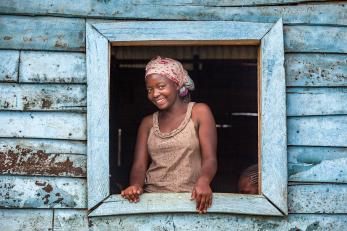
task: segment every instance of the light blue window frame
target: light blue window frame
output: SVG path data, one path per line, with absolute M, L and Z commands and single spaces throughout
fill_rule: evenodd
M 110 85 L 110 46 L 171 45 L 259 45 L 258 70 L 258 109 L 259 115 L 258 136 L 260 176 L 260 195 L 251 195 L 227 193 L 215 193 L 212 206 L 208 212 L 213 213 L 231 213 L 282 216 L 288 214 L 287 201 L 287 144 L 284 57 L 282 20 L 280 19 L 275 23 L 263 23 L 228 21 L 124 21 L 104 23 L 86 24 L 87 70 L 87 111 L 88 147 L 87 177 L 88 183 L 88 202 L 89 216 L 99 216 L 125 214 L 154 213 L 167 212 L 196 212 L 195 202 L 190 200 L 190 193 L 160 193 L 142 194 L 140 203 L 130 203 L 117 195 L 110 195 L 109 166 L 109 115 Z

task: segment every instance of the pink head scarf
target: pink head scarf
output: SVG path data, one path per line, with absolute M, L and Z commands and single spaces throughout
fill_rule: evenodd
M 168 78 L 174 82 L 180 87 L 179 94 L 180 96 L 184 96 L 188 94 L 188 90 L 194 90 L 194 83 L 180 62 L 173 59 L 167 58 L 163 58 L 159 56 L 157 56 L 157 57 L 151 60 L 146 66 L 146 71 L 145 78 L 149 75 L 154 74 L 158 74 L 164 76 Z

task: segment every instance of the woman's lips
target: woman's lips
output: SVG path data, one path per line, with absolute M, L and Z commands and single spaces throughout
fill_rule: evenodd
M 165 99 L 164 98 L 161 98 L 156 100 L 155 101 L 156 104 L 161 104 L 165 103 Z

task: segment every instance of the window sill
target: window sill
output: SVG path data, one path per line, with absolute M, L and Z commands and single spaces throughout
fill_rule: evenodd
M 139 203 L 130 203 L 118 194 L 114 194 L 107 198 L 94 210 L 89 215 L 90 217 L 112 215 L 138 214 L 149 213 L 193 212 L 197 212 L 195 208 L 195 201 L 190 200 L 190 193 L 146 193 L 141 196 Z M 283 214 L 270 203 L 264 196 L 260 195 L 232 194 L 233 193 L 214 193 L 213 202 L 212 206 L 208 209 L 208 213 L 227 213 L 246 214 L 263 215 L 282 216 Z

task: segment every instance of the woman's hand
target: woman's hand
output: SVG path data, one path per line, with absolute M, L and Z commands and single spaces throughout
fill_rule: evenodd
M 143 192 L 143 188 L 137 185 L 132 185 L 130 186 L 121 192 L 121 196 L 126 199 L 130 201 L 128 202 L 133 202 L 137 203 L 139 201 L 139 197 Z
M 196 200 L 196 208 L 199 212 L 201 215 L 201 213 L 205 213 L 207 212 L 207 208 L 211 207 L 212 203 L 212 195 L 213 195 L 212 191 L 208 182 L 202 180 L 198 180 L 194 187 L 192 191 L 191 198 L 192 200 Z

